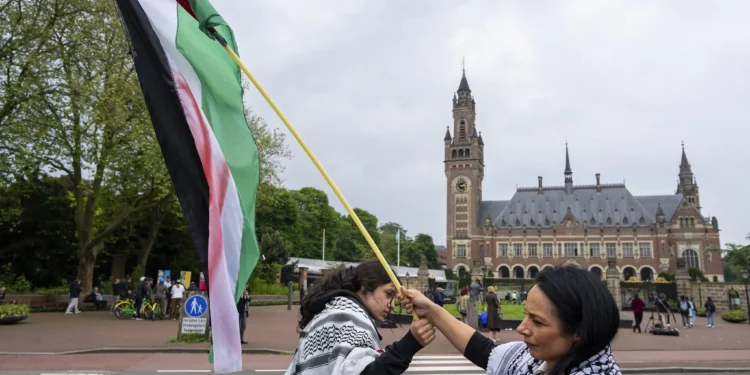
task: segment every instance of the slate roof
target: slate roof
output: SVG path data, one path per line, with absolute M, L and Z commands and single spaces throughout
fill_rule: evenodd
M 519 188 L 509 201 L 481 201 L 479 207 L 477 221 L 481 227 L 489 211 L 494 227 L 535 227 L 539 225 L 543 227 L 551 227 L 562 222 L 570 208 L 571 214 L 580 222 L 586 221 L 590 226 L 598 226 L 602 224 L 606 227 L 615 227 L 618 223 L 622 226 L 631 226 L 635 224 L 641 226 L 650 225 L 656 223 L 656 213 L 660 203 L 666 220 L 670 221 L 682 200 L 682 194 L 654 196 L 633 196 L 623 184 L 602 185 L 601 191 L 597 193 L 595 185 L 574 186 L 571 194 L 567 194 L 563 187 L 547 187 L 539 194 L 537 188 Z

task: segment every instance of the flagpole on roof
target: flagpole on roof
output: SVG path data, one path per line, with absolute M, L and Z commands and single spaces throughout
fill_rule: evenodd
M 219 33 L 214 31 L 213 34 L 215 38 L 249 79 L 271 107 L 300 145 L 327 182 L 341 202 L 360 231 L 363 235 L 383 267 L 399 293 L 401 293 L 401 285 L 379 249 L 367 230 L 364 226 L 355 212 L 324 168 L 297 131 L 257 80 Z M 414 314 L 414 320 L 420 319 Z

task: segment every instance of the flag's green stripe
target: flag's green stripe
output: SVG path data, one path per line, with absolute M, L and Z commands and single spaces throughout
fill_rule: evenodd
M 178 28 L 176 44 L 178 49 L 192 66 L 201 82 L 202 94 L 202 109 L 212 128 L 226 160 L 237 188 L 243 217 L 243 230 L 239 273 L 235 297 L 236 301 L 241 296 L 247 281 L 259 258 L 259 250 L 255 230 L 255 204 L 260 175 L 258 150 L 248 126 L 244 113 L 243 92 L 241 85 L 241 70 L 220 45 L 199 30 L 197 21 L 188 14 L 185 10 L 178 6 Z M 236 51 L 233 35 L 227 26 L 218 26 L 217 31 L 223 35 Z

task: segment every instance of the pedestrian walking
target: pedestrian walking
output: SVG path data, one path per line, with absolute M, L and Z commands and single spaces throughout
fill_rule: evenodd
M 76 278 L 71 284 L 69 291 L 69 303 L 66 310 L 66 314 L 73 314 L 71 313 L 79 314 L 80 312 L 78 308 L 78 305 L 80 294 L 82 291 L 80 284 L 80 279 Z M 70 311 L 73 310 L 73 312 Z
M 637 293 L 635 293 L 631 302 L 631 307 L 633 311 L 635 320 L 633 327 L 633 332 L 641 333 L 641 324 L 643 317 L 643 309 L 646 303 L 641 299 Z
M 158 285 L 156 286 L 155 295 L 155 301 L 160 308 L 160 313 L 162 317 L 163 317 L 167 308 L 166 301 L 167 303 L 167 294 L 168 290 L 165 284 L 165 279 L 161 278 Z

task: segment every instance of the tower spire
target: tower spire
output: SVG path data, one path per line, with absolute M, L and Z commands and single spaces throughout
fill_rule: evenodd
M 689 164 L 685 151 L 684 140 L 682 143 L 682 151 L 680 169 L 680 173 L 692 173 L 690 164 Z
M 566 161 L 566 165 L 564 173 L 565 177 L 565 189 L 568 194 L 571 194 L 573 189 L 573 185 L 572 170 L 570 164 L 568 146 L 567 140 L 566 142 L 566 153 L 565 157 Z
M 457 91 L 457 92 L 461 93 L 462 92 L 466 92 L 470 93 L 472 91 L 469 87 L 468 81 L 467 81 L 465 69 L 462 69 L 462 76 L 459 87 Z

